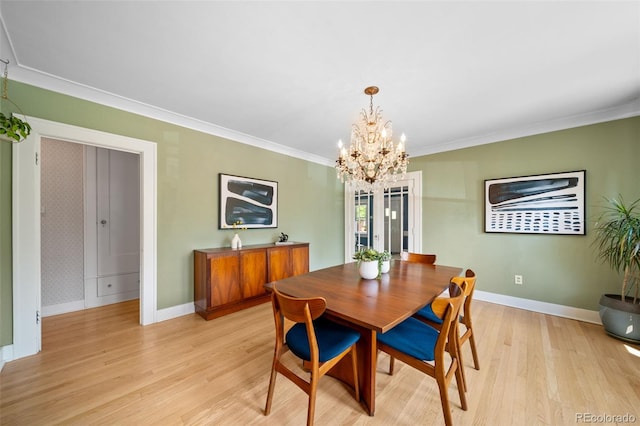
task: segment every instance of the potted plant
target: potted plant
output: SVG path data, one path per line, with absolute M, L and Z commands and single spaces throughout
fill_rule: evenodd
M 13 115 L 6 116 L 2 113 L 0 113 L 0 138 L 8 140 L 12 142 L 19 142 L 26 138 L 31 133 L 31 127 L 28 123 Z
M 391 255 L 386 252 L 379 252 L 372 248 L 368 248 L 357 251 L 352 258 L 356 260 L 359 268 L 360 276 L 364 279 L 373 279 L 379 277 L 382 272 L 384 259 L 389 260 Z
M 388 273 L 390 269 L 390 266 L 391 254 L 389 251 L 385 250 L 381 252 L 379 252 L 380 270 L 381 273 Z
M 615 271 L 623 275 L 620 294 L 605 294 L 601 296 L 599 313 L 606 332 L 613 337 L 640 344 L 640 303 L 639 292 L 640 270 L 640 211 L 640 199 L 627 205 L 621 196 L 616 199 L 607 199 L 608 205 L 600 216 L 595 226 L 596 237 L 593 243 L 598 248 L 598 257 Z

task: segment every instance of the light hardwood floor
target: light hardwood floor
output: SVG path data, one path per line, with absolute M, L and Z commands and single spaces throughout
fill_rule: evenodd
M 7 363 L 0 375 L 0 425 L 49 425 L 53 424 L 102 425 L 246 425 L 251 424 L 296 425 L 305 424 L 307 396 L 284 377 L 278 376 L 271 416 L 263 416 L 274 341 L 273 322 L 270 304 L 264 304 L 208 322 L 194 314 L 144 327 L 138 325 L 138 309 L 136 301 L 43 319 L 43 351 L 37 355 Z M 476 301 L 474 315 L 481 369 L 474 371 L 468 344 L 464 349 L 468 386 L 468 411 L 461 411 L 454 383 L 450 390 L 454 424 L 459 425 L 575 425 L 583 412 L 592 415 L 631 415 L 640 425 L 640 347 L 627 345 L 606 335 L 600 326 Z M 397 361 L 394 377 L 387 374 L 388 359 L 383 353 L 378 362 L 376 415 L 369 417 L 342 384 L 327 376 L 320 381 L 315 420 L 317 425 L 440 425 L 444 423 L 435 381 Z

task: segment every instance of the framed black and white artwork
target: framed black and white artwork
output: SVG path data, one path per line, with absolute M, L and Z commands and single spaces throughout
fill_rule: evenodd
M 539 175 L 485 180 L 485 221 L 484 230 L 488 233 L 520 233 L 543 234 L 586 235 L 585 210 L 585 170 Z
M 236 227 L 247 228 L 277 228 L 277 217 L 278 183 L 274 181 L 263 180 L 224 174 L 220 173 L 219 178 L 219 192 L 220 196 L 219 205 L 219 229 L 227 229 Z

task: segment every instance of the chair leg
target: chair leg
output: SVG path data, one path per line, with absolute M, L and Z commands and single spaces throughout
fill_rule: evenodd
M 395 359 L 393 356 L 390 356 L 389 369 L 389 375 L 393 375 L 394 371 Z
M 269 415 L 271 408 L 276 379 L 277 373 L 275 366 L 275 360 L 272 369 L 270 379 L 266 404 L 264 412 L 264 416 Z
M 455 347 L 456 345 L 456 350 L 455 348 L 456 353 L 454 354 L 458 359 L 459 368 L 462 382 L 462 388 L 464 392 L 467 392 L 467 386 L 466 377 L 464 369 L 464 365 L 462 353 L 462 346 L 459 340 L 456 340 Z
M 474 366 L 476 370 L 480 370 L 479 364 L 476 346 L 475 339 L 473 331 L 472 331 L 469 338 L 474 362 Z
M 358 371 L 357 354 L 356 345 L 355 343 L 352 347 L 352 353 L 351 353 L 353 373 L 354 379 L 354 389 L 355 395 L 354 395 L 357 402 L 361 401 L 360 400 L 360 393 L 359 384 Z
M 452 426 L 453 424 L 452 419 L 451 412 L 448 399 L 448 392 L 446 383 L 443 377 L 439 378 L 437 377 L 436 379 L 439 389 L 440 396 L 442 408 L 446 426 Z
M 456 372 L 455 371 L 456 382 L 460 399 L 462 409 L 466 411 L 467 409 L 467 404 L 465 392 L 466 392 L 462 383 L 463 382 L 462 373 L 462 365 L 458 364 Z
M 312 426 L 314 421 L 317 384 L 319 377 L 312 372 L 310 380 L 309 397 L 308 405 L 307 426 Z

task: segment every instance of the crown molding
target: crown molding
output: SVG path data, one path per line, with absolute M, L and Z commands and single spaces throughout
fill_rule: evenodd
M 412 152 L 413 157 L 455 150 L 480 145 L 504 141 L 562 130 L 633 117 L 640 116 L 640 96 L 628 103 L 592 112 L 585 113 L 542 122 L 484 135 L 444 142 L 419 149 Z
M 12 80 L 110 107 L 172 124 L 256 147 L 292 157 L 326 166 L 334 166 L 333 161 L 326 158 L 295 149 L 273 142 L 220 126 L 179 114 L 85 85 L 48 74 L 24 66 L 18 65 L 12 69 Z
M 170 111 L 51 75 L 17 64 L 12 71 L 12 80 L 49 90 L 143 116 L 234 141 L 325 166 L 334 167 L 334 161 L 330 159 L 285 146 L 277 143 L 179 114 Z M 412 148 L 411 157 L 416 157 L 530 136 L 626 118 L 640 116 L 640 97 L 625 104 L 592 112 L 570 116 L 483 135 L 448 141 L 420 148 Z

